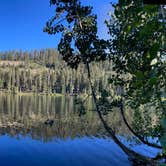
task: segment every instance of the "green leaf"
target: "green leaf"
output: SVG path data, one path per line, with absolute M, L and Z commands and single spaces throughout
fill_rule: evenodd
M 137 78 L 138 79 L 142 80 L 144 77 L 143 73 L 141 71 L 137 71 L 135 74 L 135 75 Z
M 158 77 L 152 77 L 149 82 L 150 85 L 152 86 L 156 84 L 158 79 L 156 78 Z
M 130 24 L 128 27 L 127 25 L 127 32 L 130 32 L 131 28 Z
M 154 43 L 156 44 L 153 44 L 149 51 L 150 55 L 150 58 L 153 59 L 157 56 L 157 52 L 159 51 L 160 45 L 158 43 Z

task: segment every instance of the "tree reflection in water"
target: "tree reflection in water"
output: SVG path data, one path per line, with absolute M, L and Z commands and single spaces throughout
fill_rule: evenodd
M 93 108 L 91 99 L 88 101 L 87 110 L 89 110 L 86 114 L 80 117 L 78 113 L 79 107 L 75 106 L 73 98 L 69 97 L 55 97 L 47 96 L 17 95 L 10 95 L 0 94 L 0 134 L 6 134 L 15 137 L 19 135 L 25 136 L 29 135 L 34 139 L 39 139 L 47 142 L 52 140 L 55 138 L 61 138 L 65 139 L 69 137 L 71 138 L 87 136 L 92 136 L 103 137 L 107 136 L 107 132 L 103 128 L 99 119 L 95 112 L 92 111 Z M 121 122 L 119 112 L 113 112 L 107 120 L 113 125 L 115 130 L 121 135 L 129 134 L 127 130 Z M 54 121 L 52 126 L 44 124 L 47 119 L 50 119 Z M 114 117 L 114 122 L 112 122 L 111 117 Z M 118 126 L 118 128 L 115 127 Z
M 57 97 L 34 95 L 14 95 L 0 94 L 0 135 L 5 135 L 16 138 L 25 138 L 29 137 L 33 140 L 39 140 L 44 143 L 48 142 L 52 142 L 56 140 L 66 140 L 70 139 L 74 140 L 78 138 L 94 138 L 94 141 L 99 138 L 104 138 L 110 135 L 107 132 L 104 128 L 96 112 L 92 111 L 94 109 L 93 104 L 91 99 L 89 99 L 86 105 L 86 114 L 80 117 L 79 110 L 79 105 L 76 105 L 73 97 Z M 121 140 L 124 141 L 124 139 L 130 141 L 125 144 L 129 144 L 134 139 L 131 134 L 127 129 L 124 124 L 119 113 L 120 112 L 116 110 L 109 113 L 110 115 L 105 116 L 105 119 L 108 123 L 113 129 Z M 46 125 L 45 122 L 50 119 L 54 122 L 52 125 Z M 129 113 L 127 118 L 131 121 L 131 116 Z M 137 163 L 137 159 L 135 162 L 132 158 L 132 163 Z M 145 147 L 142 148 L 146 151 Z M 157 151 L 154 152 L 157 153 Z

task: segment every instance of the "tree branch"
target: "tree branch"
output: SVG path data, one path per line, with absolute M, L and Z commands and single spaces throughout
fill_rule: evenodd
M 127 147 L 122 143 L 119 140 L 116 136 L 115 133 L 112 128 L 108 126 L 102 115 L 101 111 L 99 109 L 97 102 L 97 100 L 94 88 L 92 83 L 91 78 L 89 63 L 87 61 L 86 65 L 88 73 L 88 77 L 92 93 L 92 95 L 95 105 L 96 108 L 95 109 L 98 114 L 99 117 L 103 125 L 106 130 L 110 135 L 114 142 L 128 155 L 130 159 L 134 161 L 136 159 L 144 163 L 150 163 L 148 164 L 155 163 L 157 162 L 155 161 L 151 158 L 144 156 L 132 150 Z
M 135 136 L 143 143 L 147 145 L 155 148 L 162 149 L 162 147 L 160 145 L 154 144 L 144 140 L 144 138 L 134 131 L 130 125 L 129 124 L 125 116 L 124 111 L 123 101 L 121 101 L 120 108 L 120 110 L 123 120 L 125 124 L 134 136 Z

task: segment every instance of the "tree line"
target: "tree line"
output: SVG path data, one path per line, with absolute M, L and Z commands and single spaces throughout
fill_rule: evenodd
M 25 92 L 44 93 L 48 94 L 52 93 L 69 94 L 75 94 L 82 93 L 86 94 L 90 93 L 90 88 L 89 83 L 87 77 L 87 73 L 86 69 L 84 65 L 80 65 L 77 70 L 69 68 L 62 60 L 57 50 L 53 49 L 42 49 L 44 50 L 25 51 L 27 52 L 19 51 L 9 51 L 0 53 L 0 87 L 1 91 L 12 93 Z M 100 92 L 104 88 L 108 88 L 107 80 L 110 76 L 111 66 L 109 61 L 104 62 L 96 64 L 95 62 L 92 66 L 93 70 L 93 81 L 95 85 L 96 90 Z

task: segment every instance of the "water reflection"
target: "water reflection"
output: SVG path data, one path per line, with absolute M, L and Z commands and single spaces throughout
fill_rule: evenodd
M 45 142 L 50 141 L 56 137 L 62 139 L 79 137 L 88 136 L 94 136 L 103 137 L 108 134 L 104 130 L 96 113 L 92 111 L 88 111 L 85 115 L 80 117 L 77 110 L 79 108 L 74 106 L 74 102 L 73 98 L 65 97 L 60 97 L 38 96 L 18 96 L 6 95 L 0 94 L 0 135 L 6 134 L 14 137 L 20 134 L 23 136 L 27 135 L 34 139 L 39 139 L 45 141 Z M 108 120 L 108 122 L 110 118 L 110 123 L 114 123 L 114 128 L 118 125 L 118 129 L 121 134 L 125 134 L 126 130 L 120 123 L 118 115 L 113 114 L 114 118 L 114 122 L 111 121 L 111 116 Z M 52 126 L 44 124 L 47 119 L 52 119 L 54 122 Z M 92 102 L 90 101 L 87 106 L 87 109 L 92 109 Z
M 80 138 L 62 140 L 58 139 L 55 141 L 47 143 L 47 144 L 40 141 L 33 140 L 27 137 L 23 139 L 18 140 L 9 138 L 10 137 L 0 137 L 0 161 L 1 165 L 6 166 L 16 165 L 17 166 L 39 166 L 37 165 L 44 166 L 93 166 L 91 165 L 100 166 L 115 166 L 113 165 L 122 166 L 127 166 L 131 164 L 127 159 L 127 157 L 119 147 L 110 140 L 101 139 L 95 138 L 94 139 L 86 137 Z
M 18 166 L 38 166 L 36 165 L 45 166 L 89 166 L 93 165 L 98 166 L 115 166 L 113 165 L 126 166 L 131 165 L 126 155 L 112 140 L 107 137 L 107 133 L 103 127 L 97 115 L 94 111 L 90 111 L 93 109 L 91 99 L 87 104 L 86 110 L 89 110 L 85 115 L 80 117 L 78 113 L 78 106 L 75 105 L 73 98 L 69 97 L 59 97 L 41 96 L 25 95 L 21 96 L 17 95 L 16 96 L 10 95 L 0 94 L 0 165 L 7 166 L 15 165 Z M 117 110 L 110 113 L 110 115 L 106 117 L 107 122 L 113 127 L 121 138 L 127 138 L 130 134 L 123 123 Z M 53 125 L 46 125 L 45 123 L 48 118 L 54 121 Z M 142 147 L 145 148 L 141 152 L 151 154 L 147 147 Z M 139 150 L 139 147 L 135 146 Z

